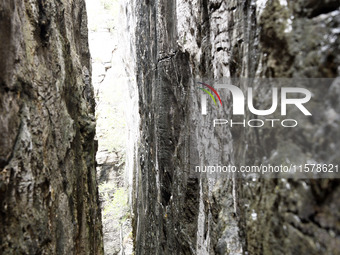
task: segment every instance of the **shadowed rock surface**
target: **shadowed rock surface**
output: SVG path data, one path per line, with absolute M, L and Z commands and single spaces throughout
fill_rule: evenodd
M 88 49 L 86 8 L 83 0 L 68 1 L 56 1 L 52 0 L 36 1 L 13 0 L 0 2 L 0 162 L 0 254 L 103 254 L 101 218 L 96 180 L 95 161 L 96 145 L 94 141 L 95 127 L 93 90 L 90 77 L 91 73 L 90 56 Z
M 235 129 L 225 126 L 213 130 L 211 119 L 232 115 L 231 96 L 225 92 L 220 93 L 225 100 L 222 108 L 215 109 L 209 104 L 209 116 L 202 116 L 200 92 L 195 80 L 213 81 L 224 77 L 245 78 L 334 78 L 340 75 L 340 2 L 335 0 L 308 1 L 276 0 L 176 0 L 148 0 L 140 1 L 130 0 L 120 7 L 124 14 L 120 29 L 122 45 L 120 57 L 106 59 L 97 69 L 113 69 L 117 59 L 125 63 L 126 80 L 124 84 L 131 100 L 126 107 L 129 126 L 125 181 L 131 189 L 129 198 L 132 203 L 132 220 L 135 254 L 199 254 L 246 254 L 250 255 L 289 254 L 340 254 L 340 179 L 246 179 L 231 175 L 192 175 L 194 165 L 237 165 L 327 163 L 340 165 L 340 79 L 321 84 L 310 83 L 305 86 L 313 93 L 313 101 L 307 105 L 313 116 L 299 118 L 300 126 L 294 129 L 270 128 L 255 129 L 247 127 Z M 95 104 L 91 82 L 91 66 L 88 48 L 86 11 L 83 0 L 66 1 L 52 0 L 15 0 L 0 2 L 0 254 L 103 254 L 102 227 L 96 179 L 95 158 L 97 147 L 95 140 Z M 111 241 L 108 234 L 116 231 L 120 220 L 130 223 L 126 191 L 107 185 L 102 188 L 108 205 L 106 215 L 109 223 L 106 240 L 110 247 L 107 252 L 121 252 L 132 236 L 123 230 Z M 249 85 L 258 86 L 254 100 L 255 107 L 271 105 L 268 89 L 256 83 L 252 84 L 239 80 L 237 84 L 245 93 Z M 98 176 L 104 181 L 113 177 L 110 165 Z M 109 74 L 115 74 L 112 70 L 97 78 L 99 83 Z M 98 162 L 105 167 L 113 162 Z M 248 114 L 246 120 L 258 117 Z
M 340 14 L 338 1 L 228 1 L 216 0 L 188 1 L 147 0 L 134 2 L 135 10 L 131 15 L 136 15 L 137 22 L 136 31 L 137 82 L 139 94 L 139 110 L 141 122 L 140 143 L 136 157 L 133 200 L 134 206 L 134 230 L 136 254 L 340 254 L 340 213 L 340 179 L 242 179 L 224 175 L 212 178 L 198 178 L 189 174 L 193 167 L 192 163 L 198 158 L 203 165 L 255 165 L 263 163 L 280 164 L 288 159 L 295 163 L 317 162 L 339 164 L 340 82 L 336 81 L 327 85 L 308 84 L 317 102 L 309 104 L 314 117 L 301 120 L 299 128 L 288 130 L 277 128 L 252 129 L 248 127 L 240 129 L 225 128 L 215 131 L 200 111 L 200 96 L 193 81 L 197 77 L 211 80 L 223 77 L 300 78 L 333 78 L 339 76 L 340 52 Z M 259 89 L 253 101 L 258 105 L 270 105 L 266 90 Z M 227 117 L 231 112 L 231 104 L 227 103 L 222 109 L 208 116 L 211 120 L 222 114 Z M 246 91 L 248 85 L 240 83 L 241 90 Z M 247 119 L 257 117 L 248 115 Z

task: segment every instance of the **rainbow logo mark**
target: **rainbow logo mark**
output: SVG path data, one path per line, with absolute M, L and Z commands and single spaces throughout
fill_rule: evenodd
M 211 86 L 207 84 L 201 82 L 197 82 L 197 83 L 202 85 L 210 89 L 217 97 L 221 105 L 222 106 L 223 106 L 222 103 L 221 99 L 219 95 L 215 89 Z M 199 87 L 197 88 L 205 92 L 210 95 L 210 96 L 213 100 L 216 106 L 217 106 L 217 103 L 214 97 L 208 90 L 204 88 Z

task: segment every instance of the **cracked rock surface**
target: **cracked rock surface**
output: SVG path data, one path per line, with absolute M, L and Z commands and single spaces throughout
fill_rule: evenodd
M 280 164 L 288 159 L 295 163 L 320 162 L 339 164 L 339 115 L 339 80 L 334 80 L 326 85 L 314 84 L 306 85 L 317 99 L 309 105 L 314 117 L 302 120 L 299 127 L 288 132 L 282 129 L 232 129 L 228 127 L 214 131 L 200 112 L 200 96 L 193 81 L 196 77 L 213 80 L 224 77 L 247 78 L 332 78 L 339 76 L 340 14 L 338 1 L 255 1 L 192 0 L 160 1 L 134 1 L 131 15 L 136 17 L 136 70 L 139 95 L 140 131 L 140 145 L 136 154 L 133 195 L 135 248 L 138 254 L 340 254 L 339 224 L 340 190 L 339 179 L 242 179 L 227 175 L 210 178 L 191 176 L 192 162 L 199 160 L 202 165 L 254 165 L 262 163 Z M 260 89 L 253 101 L 266 105 L 270 103 L 265 89 Z M 216 117 L 220 114 L 229 115 L 232 109 L 229 102 L 217 113 L 213 112 L 209 117 Z M 246 92 L 247 84 L 239 84 L 242 90 Z
M 13 0 L 0 2 L 0 181 L 0 254 L 103 254 L 101 218 L 96 180 L 95 163 L 96 143 L 94 142 L 95 128 L 93 89 L 91 83 L 91 69 L 87 35 L 87 21 L 85 5 L 83 0 L 67 1 L 47 0 L 43 1 L 27 0 L 28 1 Z

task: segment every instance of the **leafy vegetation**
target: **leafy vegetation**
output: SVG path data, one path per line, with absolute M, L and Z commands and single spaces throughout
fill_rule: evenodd
M 128 201 L 128 193 L 127 189 L 123 187 L 115 189 L 114 185 L 111 183 L 105 183 L 99 186 L 99 191 L 106 201 L 103 210 L 103 217 L 105 218 L 109 217 L 122 223 L 128 219 L 130 217 Z M 111 200 L 110 197 L 113 192 L 113 197 Z

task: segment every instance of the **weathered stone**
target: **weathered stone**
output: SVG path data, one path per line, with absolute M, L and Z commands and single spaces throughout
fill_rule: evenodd
M 139 94 L 140 132 L 140 144 L 138 148 L 133 187 L 135 249 L 138 254 L 340 254 L 339 223 L 339 183 L 338 179 L 307 180 L 299 179 L 238 179 L 233 176 L 220 176 L 216 179 L 197 179 L 189 174 L 193 162 L 199 159 L 202 164 L 209 165 L 219 163 L 237 165 L 255 165 L 261 163 L 280 164 L 283 159 L 291 159 L 297 162 L 331 162 L 339 165 L 339 97 L 339 80 L 324 86 L 310 84 L 309 88 L 318 99 L 312 103 L 313 117 L 302 121 L 298 129 L 286 131 L 279 129 L 231 129 L 226 127 L 221 131 L 211 131 L 205 119 L 201 115 L 199 107 L 200 103 L 193 80 L 198 77 L 206 79 L 218 79 L 222 77 L 247 78 L 334 78 L 340 75 L 339 1 L 225 1 L 221 0 L 201 1 L 155 1 L 134 1 L 135 10 L 131 11 L 137 18 L 136 36 L 137 82 Z M 262 88 L 254 101 L 268 106 L 268 91 Z M 221 111 L 225 115 L 231 114 L 231 104 L 227 102 Z M 242 84 L 241 88 L 245 91 L 248 85 Z M 211 113 L 214 118 L 218 113 Z
M 0 8 L 0 155 L 0 254 L 103 254 L 101 222 L 95 171 L 95 161 L 96 145 L 94 141 L 95 127 L 93 90 L 90 79 L 91 69 L 87 38 L 87 20 L 84 0 L 77 0 L 72 2 L 48 0 L 42 1 L 29 0 L 25 1 L 1 1 Z

